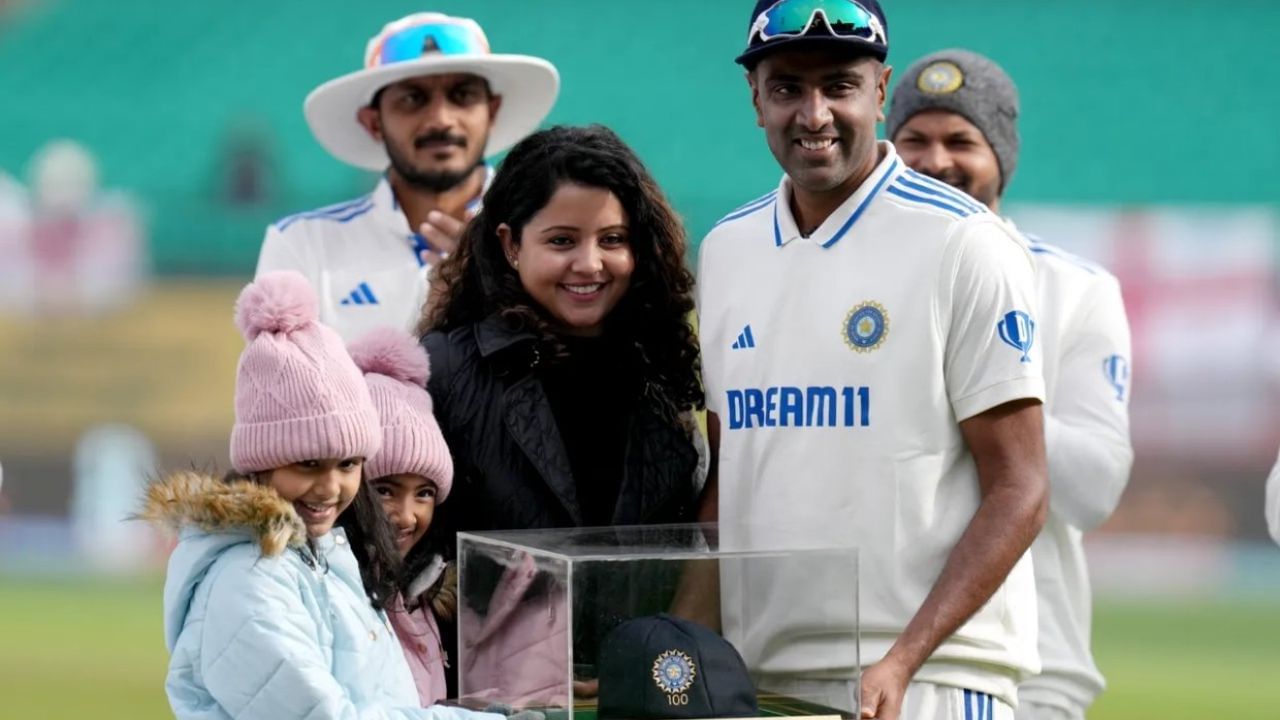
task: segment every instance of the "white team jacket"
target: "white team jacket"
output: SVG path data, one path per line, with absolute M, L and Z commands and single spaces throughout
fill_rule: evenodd
M 1044 353 L 1046 451 L 1051 493 L 1049 517 L 1032 547 L 1038 600 L 1041 674 L 1024 681 L 1019 690 L 1020 699 L 1084 712 L 1106 685 L 1092 657 L 1090 647 L 1092 601 L 1082 536 L 1110 516 L 1128 482 L 1133 456 L 1129 433 L 1129 415 L 1131 347 L 1130 332 L 1118 281 L 1102 267 L 1026 235 L 1036 263 L 1038 295 Z

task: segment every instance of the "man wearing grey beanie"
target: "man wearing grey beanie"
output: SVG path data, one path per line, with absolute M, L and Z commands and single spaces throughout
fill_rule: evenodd
M 1105 269 L 1024 234 L 1036 263 L 1040 313 L 1038 331 L 1044 343 L 1046 398 L 1044 409 L 1046 442 L 1050 481 L 1050 514 L 1032 549 L 1038 601 L 1041 674 L 1024 681 L 1019 688 L 1018 720 L 1080 720 L 1105 685 L 1090 652 L 1091 598 L 1081 536 L 1110 516 L 1128 480 L 1132 457 L 1128 425 L 1130 335 L 1118 281 Z M 923 57 L 907 69 L 892 98 L 885 129 L 904 162 L 916 171 L 966 191 L 996 212 L 1018 162 L 1018 93 L 1010 77 L 990 59 L 966 50 L 946 50 Z
M 984 56 L 966 50 L 952 49 L 933 53 L 913 63 L 906 71 L 894 91 L 886 121 L 886 135 L 895 145 L 904 161 L 914 169 L 960 188 L 998 212 L 999 201 L 1016 168 L 1019 149 L 1018 119 L 1019 101 L 1017 90 L 1009 76 L 996 64 Z

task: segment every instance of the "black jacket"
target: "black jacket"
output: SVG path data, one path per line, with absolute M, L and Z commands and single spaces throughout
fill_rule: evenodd
M 431 332 L 422 340 L 430 356 L 432 372 L 428 384 L 436 415 L 455 462 L 454 486 L 442 513 L 450 530 L 500 530 L 581 526 L 583 522 L 568 458 L 549 400 L 534 370 L 546 360 L 533 334 L 516 329 L 495 316 L 473 325 L 446 332 Z M 626 428 L 625 468 L 613 519 L 613 525 L 653 524 L 692 521 L 695 507 L 694 479 L 698 456 L 689 436 L 678 422 L 678 411 L 655 384 L 645 382 Z

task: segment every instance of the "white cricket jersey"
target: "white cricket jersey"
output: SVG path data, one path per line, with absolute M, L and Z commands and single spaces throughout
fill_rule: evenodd
M 1090 653 L 1092 595 L 1081 536 L 1109 517 L 1129 479 L 1132 451 L 1129 435 L 1130 333 L 1118 280 L 1101 267 L 1027 235 L 1036 264 L 1040 314 L 1039 337 L 1043 342 L 1046 442 L 1051 492 L 1049 517 L 1032 547 L 1038 598 L 1041 674 L 1026 680 L 1018 690 L 1022 699 L 1075 711 L 1081 716 L 1106 685 Z
M 1276 542 L 1280 544 L 1280 458 L 1279 456 L 1266 482 L 1265 499 L 1265 512 L 1268 526 L 1271 536 Z
M 978 475 L 957 423 L 1004 403 L 1023 398 L 1043 399 L 1032 259 L 1020 238 L 975 199 L 906 168 L 889 142 L 880 142 L 883 159 L 862 186 L 807 238 L 801 237 L 789 207 L 790 182 L 730 214 L 712 229 L 701 246 L 699 285 L 700 338 L 708 409 L 720 417 L 719 514 L 722 521 L 793 527 L 806 526 L 859 547 L 861 666 L 880 660 L 922 604 L 980 503 Z M 915 679 L 986 692 L 1014 705 L 1018 680 L 1037 670 L 1035 594 L 1030 557 L 1023 557 L 989 602 L 934 654 Z M 848 675 L 857 664 L 848 641 L 813 628 L 779 627 L 770 619 L 796 615 L 794 595 L 781 590 L 805 584 L 808 568 L 780 577 L 729 578 L 723 593 L 746 593 L 748 605 L 729 600 L 726 628 L 737 634 L 754 672 Z M 844 598 L 825 591 L 813 599 L 815 613 L 838 613 Z
M 267 228 L 255 274 L 278 270 L 297 270 L 309 279 L 320 300 L 320 320 L 337 331 L 348 342 L 376 327 L 389 326 L 412 331 L 420 319 L 427 296 L 429 265 L 422 261 L 420 252 L 428 248 L 425 240 L 410 228 L 385 175 L 369 194 L 347 202 L 285 217 Z M 480 203 L 479 196 L 467 206 L 468 215 L 474 214 Z M 490 169 L 485 186 L 493 176 Z

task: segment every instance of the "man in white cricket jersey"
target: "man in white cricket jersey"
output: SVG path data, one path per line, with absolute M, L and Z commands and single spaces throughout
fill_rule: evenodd
M 876 0 L 759 0 L 750 19 L 747 50 L 736 61 L 744 66 L 758 122 L 784 174 L 778 188 L 733 211 L 712 229 L 701 246 L 699 289 L 700 337 L 716 469 L 704 495 L 702 517 L 777 527 L 802 525 L 838 532 L 859 548 L 860 664 L 846 635 L 777 628 L 786 612 L 770 606 L 779 583 L 744 586 L 732 577 L 721 593 L 746 593 L 756 617 L 724 620 L 764 685 L 788 692 L 787 676 L 805 675 L 807 698 L 827 680 L 829 705 L 859 703 L 862 718 L 1012 719 L 1018 682 L 1036 671 L 1034 584 L 1027 549 L 1044 522 L 1048 493 L 1041 411 L 1043 392 L 1032 258 L 1015 233 L 971 196 L 905 168 L 891 143 L 875 140 L 889 83 L 887 23 Z M 841 701 L 840 690 L 861 669 L 861 698 Z M 849 601 L 829 596 L 828 608 Z
M 1128 482 L 1133 456 L 1129 435 L 1130 333 L 1118 281 L 1103 268 L 1027 236 L 1036 262 L 1039 306 L 1038 338 L 1042 343 L 1046 394 L 1044 416 L 1050 487 L 1050 514 L 1032 548 L 1039 607 L 1039 647 L 1043 671 L 1019 686 L 1019 720 L 1081 720 L 1105 683 L 1090 653 L 1091 595 L 1081 535 L 1110 516 Z M 996 212 L 1016 166 L 1019 150 L 1017 90 L 1005 71 L 986 57 L 954 48 L 931 54 L 909 66 L 894 91 L 885 130 L 905 163 L 918 172 L 966 191 Z
M 315 137 L 326 150 L 344 163 L 385 174 L 370 194 L 350 201 L 286 217 L 267 228 L 256 273 L 287 269 L 303 272 L 321 297 L 320 319 L 350 340 L 377 326 L 415 327 L 428 297 L 428 272 L 444 253 L 454 249 L 463 224 L 476 210 L 492 172 L 484 159 L 503 151 L 536 129 L 552 108 L 559 89 L 558 71 L 547 61 L 529 56 L 492 53 L 482 29 L 474 20 L 435 13 L 416 13 L 387 24 L 367 45 L 362 69 L 319 85 L 304 101 L 304 115 Z

